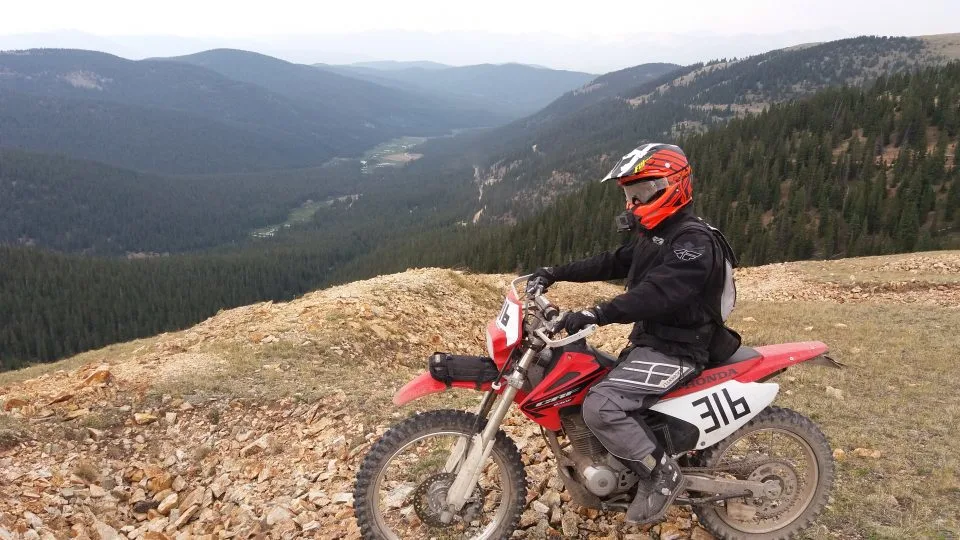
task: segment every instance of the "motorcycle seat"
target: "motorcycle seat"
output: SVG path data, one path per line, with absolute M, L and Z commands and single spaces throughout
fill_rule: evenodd
M 710 368 L 717 367 L 726 366 L 745 361 L 757 359 L 762 357 L 762 354 L 750 347 L 741 346 L 730 358 L 723 362 L 711 365 Z
M 618 358 L 605 352 L 588 345 L 587 346 L 587 352 L 596 357 L 601 366 L 608 368 L 612 368 L 618 363 Z

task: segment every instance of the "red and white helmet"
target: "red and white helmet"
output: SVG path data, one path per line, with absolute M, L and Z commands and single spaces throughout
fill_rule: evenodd
M 650 230 L 691 202 L 692 198 L 691 168 L 682 149 L 674 145 L 658 143 L 644 143 L 623 157 L 602 181 L 616 179 L 619 186 L 623 188 L 626 199 L 626 208 L 635 215 L 641 227 Z

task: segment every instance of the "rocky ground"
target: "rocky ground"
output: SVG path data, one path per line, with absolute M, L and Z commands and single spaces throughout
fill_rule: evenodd
M 225 311 L 190 329 L 88 353 L 67 361 L 0 376 L 0 539 L 17 538 L 359 538 L 350 495 L 357 466 L 373 440 L 411 410 L 394 410 L 388 401 L 393 391 L 422 365 L 433 350 L 477 353 L 483 350 L 482 328 L 499 306 L 507 276 L 480 276 L 433 269 L 417 270 L 311 293 L 286 304 L 265 303 Z M 861 267 L 923 278 L 906 282 L 832 277 L 814 262 L 743 269 L 738 276 L 741 297 L 765 302 L 817 297 L 838 302 L 878 301 L 960 306 L 960 253 L 950 252 L 864 262 Z M 673 508 L 668 520 L 654 527 L 626 528 L 621 517 L 575 507 L 554 475 L 552 459 L 531 422 L 512 416 L 505 427 L 518 443 L 528 467 L 528 503 L 516 538 L 711 539 L 688 508 Z M 555 300 L 563 306 L 582 307 L 617 292 L 613 285 L 564 285 L 557 287 Z M 613 352 L 622 344 L 627 327 L 610 326 L 598 333 L 594 342 Z M 449 407 L 462 402 L 437 402 Z

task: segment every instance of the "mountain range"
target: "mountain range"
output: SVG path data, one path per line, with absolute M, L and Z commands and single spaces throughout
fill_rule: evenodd
M 319 165 L 335 157 L 358 156 L 379 143 L 403 136 L 439 136 L 455 129 L 495 125 L 514 116 L 488 109 L 489 102 L 457 95 L 401 89 L 245 51 L 214 50 L 183 57 L 134 61 L 95 51 L 40 49 L 0 52 L 0 142 L 1 146 L 60 153 L 146 171 L 173 173 L 233 172 Z M 567 79 L 556 89 L 557 94 L 579 85 L 581 79 Z M 552 81 L 552 70 L 536 70 L 536 74 Z

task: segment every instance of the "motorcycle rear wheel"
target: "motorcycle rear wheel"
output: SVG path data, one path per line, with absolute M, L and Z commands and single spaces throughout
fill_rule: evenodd
M 407 528 L 397 532 L 389 527 L 399 519 L 385 513 L 390 505 L 384 496 L 389 468 L 396 465 L 393 461 L 405 450 L 432 437 L 457 439 L 473 436 L 477 416 L 468 412 L 453 410 L 436 410 L 415 415 L 391 428 L 370 450 L 358 471 L 354 494 L 354 511 L 363 539 L 401 539 L 414 538 L 414 532 Z M 494 516 L 476 535 L 464 537 L 465 531 L 454 528 L 431 527 L 428 523 L 417 524 L 416 520 L 410 520 L 420 538 L 475 538 L 485 540 L 497 540 L 510 538 L 519 521 L 526 499 L 526 474 L 519 452 L 511 439 L 501 430 L 497 435 L 490 462 L 496 466 L 493 473 L 500 486 Z M 424 478 L 412 493 L 412 498 L 421 497 L 419 508 L 414 504 L 418 517 L 428 503 L 422 502 L 422 496 L 437 498 L 449 481 L 442 472 L 442 466 L 432 468 L 425 459 L 407 464 L 425 468 L 417 475 Z M 410 506 L 411 495 L 403 495 L 405 505 Z M 470 529 L 469 523 L 463 523 L 461 529 Z
M 704 526 L 718 538 L 730 540 L 738 539 L 761 540 L 788 540 L 809 527 L 826 506 L 834 479 L 834 465 L 833 456 L 827 439 L 814 422 L 793 410 L 770 406 L 745 425 L 703 455 L 702 465 L 706 467 L 729 466 L 738 459 L 730 457 L 739 452 L 757 454 L 752 459 L 758 459 L 763 449 L 774 455 L 766 455 L 769 466 L 757 468 L 753 480 L 762 481 L 777 478 L 784 486 L 784 493 L 794 493 L 789 506 L 777 506 L 778 501 L 739 499 L 722 504 L 699 505 L 695 510 Z M 792 460 L 783 455 L 777 455 L 776 448 L 783 449 L 790 443 L 796 443 L 798 458 Z M 734 515 L 733 505 L 754 509 L 753 518 L 745 519 L 746 514 Z

